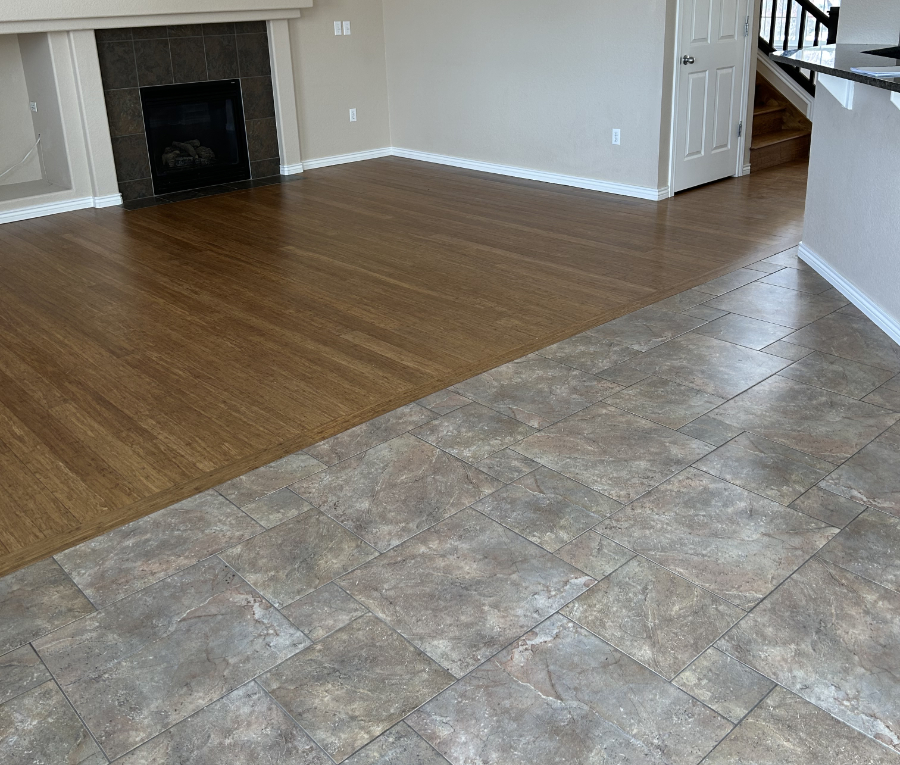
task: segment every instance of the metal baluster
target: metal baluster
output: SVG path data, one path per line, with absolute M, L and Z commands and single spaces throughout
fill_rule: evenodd
M 778 0 L 772 0 L 772 11 L 769 36 L 768 41 L 774 50 L 775 44 L 775 34 L 778 4 Z
M 793 8 L 793 0 L 787 0 L 786 6 L 785 23 L 784 43 L 782 49 L 788 51 L 789 47 L 791 23 L 791 19 Z
M 815 26 L 814 45 L 818 47 L 820 34 L 821 23 L 817 18 Z
M 807 11 L 805 7 L 801 6 L 801 12 L 799 21 L 798 40 L 798 48 L 801 49 L 804 47 L 805 30 L 807 18 Z

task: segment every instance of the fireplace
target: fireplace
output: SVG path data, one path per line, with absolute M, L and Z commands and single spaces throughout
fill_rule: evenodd
M 251 173 L 239 79 L 217 81 L 141 88 L 140 92 L 153 188 L 155 195 L 250 179 Z

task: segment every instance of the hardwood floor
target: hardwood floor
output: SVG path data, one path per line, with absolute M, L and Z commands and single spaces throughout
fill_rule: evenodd
M 84 211 L 0 226 L 0 575 L 222 482 L 431 392 L 799 242 L 802 226 L 807 166 L 793 164 L 699 188 L 659 204 L 397 159 L 389 158 L 307 172 L 295 182 L 130 212 L 115 208 Z

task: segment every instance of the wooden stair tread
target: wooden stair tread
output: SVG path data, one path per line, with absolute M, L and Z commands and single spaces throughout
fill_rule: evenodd
M 786 107 L 783 105 L 769 105 L 765 106 L 760 106 L 754 107 L 754 115 L 757 116 L 786 110 Z
M 811 134 L 811 130 L 799 129 L 793 130 L 782 130 L 770 133 L 754 136 L 751 141 L 751 150 L 774 145 L 801 137 L 807 136 Z

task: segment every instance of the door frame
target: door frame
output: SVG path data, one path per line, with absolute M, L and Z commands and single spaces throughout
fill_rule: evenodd
M 750 43 L 758 33 L 758 18 L 762 0 L 747 0 L 747 13 L 749 17 L 749 34 L 745 37 L 744 54 L 744 74 L 741 97 L 741 121 L 745 123 L 738 139 L 737 158 L 734 175 L 738 177 L 749 173 L 749 165 L 744 166 L 747 135 L 752 131 L 752 120 L 748 117 L 748 113 L 751 78 L 755 72 L 755 67 L 751 70 L 751 54 L 756 47 Z M 679 101 L 679 79 L 681 63 L 679 53 L 680 37 L 686 0 L 676 0 L 676 8 L 673 44 L 672 79 L 671 83 L 672 95 L 669 149 L 668 187 L 668 197 L 675 197 L 676 135 Z

